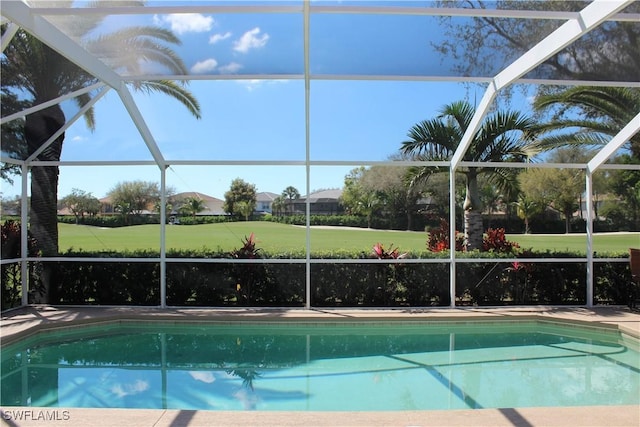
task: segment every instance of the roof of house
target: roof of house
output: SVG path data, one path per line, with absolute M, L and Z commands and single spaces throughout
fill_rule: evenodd
M 330 189 L 326 190 L 322 190 L 317 192 L 311 193 L 308 197 L 311 203 L 322 201 L 335 201 L 339 200 L 339 199 L 342 194 L 342 189 Z M 301 200 L 306 200 L 307 197 L 302 197 Z
M 197 192 L 181 192 L 183 193 L 178 193 L 172 196 L 170 196 L 170 199 L 175 200 L 183 200 L 189 198 L 194 198 L 199 199 L 205 201 L 221 201 L 221 200 L 212 196 L 207 195 L 203 193 Z
M 195 198 L 203 201 L 205 206 L 204 210 L 196 214 L 197 216 L 212 215 L 227 215 L 223 208 L 224 201 L 212 196 L 197 192 L 181 192 L 170 197 L 171 201 L 178 202 L 191 198 Z M 178 206 L 175 206 L 171 213 L 176 215 Z
M 275 193 L 269 192 L 260 192 L 256 194 L 256 201 L 259 202 L 271 202 L 280 195 Z

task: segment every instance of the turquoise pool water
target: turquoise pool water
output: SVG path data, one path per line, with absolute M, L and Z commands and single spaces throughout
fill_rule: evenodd
M 470 323 L 434 322 L 307 324 L 266 323 L 185 324 L 122 322 L 45 332 L 2 349 L 1 406 L 159 408 L 217 410 L 358 411 L 430 410 L 482 408 L 640 404 L 640 355 L 635 345 L 627 346 L 619 333 L 528 321 L 515 323 L 495 322 Z

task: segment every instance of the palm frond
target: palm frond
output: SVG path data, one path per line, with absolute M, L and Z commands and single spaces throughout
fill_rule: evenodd
M 403 154 L 414 155 L 421 155 L 426 160 L 445 160 L 450 158 L 458 144 L 460 139 L 459 133 L 454 129 L 437 119 L 423 121 L 413 126 L 408 133 L 409 140 L 402 142 L 401 151 Z
M 188 74 L 188 70 L 181 58 L 168 46 L 162 43 L 169 43 L 179 45 L 180 41 L 171 31 L 161 28 L 145 26 L 138 26 L 124 29 L 99 36 L 87 42 L 86 46 L 88 50 L 116 69 L 124 70 L 129 74 L 139 74 L 144 62 L 157 64 L 166 68 L 170 73 L 182 75 Z
M 577 146 L 591 147 L 600 146 L 607 143 L 610 138 L 602 134 L 591 132 L 579 132 L 575 133 L 555 134 L 539 139 L 529 146 L 534 150 L 542 152 L 564 147 Z
M 135 88 L 140 90 L 144 90 L 148 92 L 158 92 L 166 94 L 176 99 L 184 105 L 189 111 L 192 114 L 197 118 L 201 118 L 200 108 L 200 104 L 193 94 L 183 87 L 182 85 L 170 80 L 159 80 L 157 81 L 150 81 L 138 82 Z
M 453 119 L 462 136 L 469 125 L 476 110 L 467 101 L 456 101 L 443 107 L 439 116 L 440 119 L 448 118 Z

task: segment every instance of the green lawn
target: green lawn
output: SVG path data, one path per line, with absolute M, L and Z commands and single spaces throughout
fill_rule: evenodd
M 267 222 L 235 222 L 231 223 L 186 226 L 182 225 L 166 226 L 167 248 L 180 249 L 199 249 L 205 247 L 213 249 L 231 250 L 240 246 L 243 238 L 253 232 L 257 240 L 257 246 L 268 251 L 281 252 L 295 250 L 303 250 L 305 246 L 306 231 L 303 227 Z M 59 224 L 60 242 L 60 250 L 63 252 L 70 248 L 94 251 L 150 249 L 159 250 L 160 232 L 160 225 L 147 225 L 116 228 L 102 228 L 64 224 Z M 368 252 L 377 241 L 387 247 L 391 244 L 403 251 L 421 251 L 426 249 L 427 234 L 423 232 L 406 232 L 357 229 L 321 229 L 313 228 L 311 232 L 311 250 L 315 252 L 341 249 Z M 522 248 L 531 248 L 542 251 L 551 250 L 567 250 L 586 253 L 586 237 L 583 233 L 570 235 L 509 235 L 508 239 L 519 243 Z M 627 252 L 629 247 L 640 247 L 640 233 L 597 234 L 594 239 L 594 250 L 601 252 Z

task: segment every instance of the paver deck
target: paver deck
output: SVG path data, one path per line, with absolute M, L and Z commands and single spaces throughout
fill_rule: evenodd
M 640 427 L 640 404 L 627 406 L 518 408 L 468 410 L 361 412 L 245 412 L 166 410 L 2 407 L 2 424 L 9 426 L 105 426 L 160 427 L 201 426 L 524 426 L 603 426 Z M 388 310 L 214 309 L 167 309 L 144 307 L 86 307 L 76 308 L 36 306 L 3 313 L 0 325 L 0 337 L 4 344 L 28 335 L 40 328 L 123 319 L 204 320 L 242 321 L 263 319 L 273 321 L 317 320 L 328 321 L 355 320 L 461 320 L 511 318 L 533 318 L 592 324 L 619 329 L 633 340 L 640 340 L 640 314 L 621 307 L 582 308 L 578 307 L 455 308 Z

